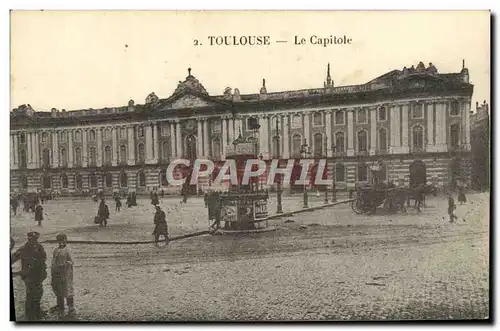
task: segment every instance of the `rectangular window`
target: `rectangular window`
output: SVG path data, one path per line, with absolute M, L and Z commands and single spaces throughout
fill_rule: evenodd
M 345 121 L 345 116 L 343 111 L 336 111 L 335 114 L 335 124 L 340 125 L 344 125 Z
M 360 124 L 366 124 L 367 122 L 367 117 L 366 110 L 364 109 L 362 109 L 358 111 L 357 116 L 357 123 Z
M 323 114 L 319 112 L 315 112 L 313 116 L 313 126 L 318 127 L 324 126 L 323 125 Z
M 381 107 L 378 111 L 378 120 L 381 121 L 386 121 L 387 118 L 386 109 L 385 107 Z
M 300 115 L 293 115 L 292 122 L 292 128 L 301 128 L 302 126 L 302 119 Z

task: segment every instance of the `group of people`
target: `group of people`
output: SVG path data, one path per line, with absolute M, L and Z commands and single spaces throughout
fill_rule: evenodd
M 47 276 L 47 267 L 46 263 L 47 257 L 44 247 L 38 241 L 40 233 L 32 231 L 27 234 L 27 242 L 15 251 L 11 256 L 11 264 L 21 260 L 21 270 L 19 274 L 25 285 L 26 292 L 25 307 L 25 319 L 28 321 L 38 321 L 42 319 L 44 312 L 41 308 L 41 300 L 43 296 L 43 283 Z M 49 310 L 62 316 L 65 311 L 65 302 L 68 307 L 68 315 L 73 316 L 75 312 L 73 289 L 73 261 L 70 250 L 67 245 L 67 236 L 64 234 L 58 234 L 56 238 L 58 246 L 54 249 L 51 264 L 51 283 L 52 289 L 56 297 L 56 304 Z M 14 245 L 13 239 L 11 239 L 11 252 Z
M 448 195 L 448 214 L 450 222 L 453 222 L 458 219 L 458 218 L 454 212 L 455 211 L 457 207 L 453 198 L 453 196 L 451 192 L 449 192 Z M 458 195 L 457 199 L 459 204 L 463 204 L 467 202 L 466 196 L 465 194 L 465 190 L 463 187 L 459 187 L 458 191 Z
M 41 227 L 42 225 L 42 221 L 44 220 L 43 213 L 44 210 L 42 206 L 43 202 L 42 198 L 37 198 L 39 197 L 35 196 L 32 199 L 32 206 L 27 207 L 28 202 L 27 199 L 23 199 L 23 200 L 25 207 L 25 212 L 34 212 L 34 219 L 38 226 Z M 19 199 L 16 195 L 12 195 L 10 199 L 10 204 L 15 217 L 17 215 L 17 211 L 19 207 Z

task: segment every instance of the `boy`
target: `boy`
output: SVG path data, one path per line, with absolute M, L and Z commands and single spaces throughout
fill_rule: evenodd
M 59 234 L 55 237 L 58 243 L 58 247 L 54 249 L 51 267 L 51 284 L 55 295 L 57 299 L 57 305 L 51 309 L 51 310 L 63 315 L 65 309 L 64 300 L 65 298 L 69 309 L 68 314 L 73 316 L 75 312 L 73 297 L 73 261 L 71 257 L 70 251 L 67 245 L 67 236 L 64 234 Z

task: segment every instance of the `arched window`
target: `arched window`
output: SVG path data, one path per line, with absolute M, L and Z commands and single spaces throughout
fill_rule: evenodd
M 357 134 L 358 146 L 358 150 L 359 152 L 363 152 L 367 151 L 367 132 L 364 130 L 360 131 L 359 130 Z
M 124 172 L 122 172 L 120 176 L 120 187 L 124 188 L 128 187 L 128 178 L 126 173 Z
M 221 156 L 221 146 L 220 139 L 217 137 L 215 137 L 212 141 L 212 157 L 216 157 L 217 158 Z
M 81 190 L 83 186 L 82 183 L 82 178 L 81 174 L 77 173 L 75 176 L 75 185 L 76 189 Z
M 335 181 L 338 182 L 345 182 L 345 167 L 343 164 L 339 163 L 338 162 L 335 166 Z
M 42 159 L 43 165 L 46 169 L 47 168 L 50 166 L 50 151 L 48 149 L 44 149 L 42 153 Z
M 27 176 L 23 175 L 21 175 L 19 180 L 20 182 L 20 188 L 23 189 L 27 189 L 28 187 L 28 180 Z
M 163 168 L 160 172 L 159 177 L 160 186 L 165 187 L 163 186 L 168 186 L 168 182 L 166 174 L 166 170 L 164 169 Z
M 385 107 L 381 107 L 380 109 L 379 107 L 378 114 L 378 120 L 381 121 L 386 121 L 387 118 L 386 109 Z
M 26 137 L 24 133 L 21 133 L 20 136 L 20 143 L 22 144 L 26 143 Z
M 111 148 L 110 146 L 106 146 L 104 150 L 104 161 L 106 165 L 110 165 L 112 161 L 112 153 Z
M 105 129 L 104 134 L 105 141 L 106 140 L 110 140 L 111 138 L 111 130 L 109 129 Z
M 320 133 L 315 133 L 313 138 L 314 140 L 314 156 L 318 157 L 323 155 L 323 135 Z
M 21 149 L 19 153 L 19 160 L 20 168 L 26 168 L 27 166 L 27 161 L 26 150 L 22 149 Z
M 345 116 L 343 111 L 340 110 L 335 112 L 335 124 L 339 125 L 343 125 L 344 124 L 344 120 Z
M 96 139 L 96 134 L 95 130 L 91 130 L 89 133 L 89 140 L 91 141 L 95 141 Z
M 82 154 L 81 147 L 80 149 L 79 147 L 75 149 L 75 161 L 77 165 L 81 165 L 82 161 Z
M 301 152 L 302 139 L 300 134 L 294 134 L 292 138 L 292 152 L 294 157 L 299 157 L 301 156 Z
M 60 150 L 61 158 L 61 163 L 63 166 L 67 166 L 68 159 L 67 154 L 67 152 L 65 148 L 63 148 Z
M 357 123 L 362 124 L 368 123 L 367 122 L 367 117 L 366 110 L 364 109 L 360 109 L 357 114 Z
M 138 187 L 142 188 L 146 187 L 146 176 L 144 172 L 142 171 L 140 171 L 137 175 L 137 181 Z
M 95 147 L 91 147 L 90 150 L 89 161 L 90 165 L 96 165 L 97 156 L 96 152 L 96 148 Z
M 460 125 L 457 123 L 453 124 L 452 124 L 450 128 L 450 142 L 452 147 L 457 147 L 459 146 L 460 138 Z
M 145 154 L 144 143 L 143 145 L 142 143 L 138 145 L 138 160 L 140 163 L 144 163 L 145 161 Z
M 423 140 L 423 129 L 421 126 L 417 125 L 418 126 L 413 127 L 412 132 L 413 142 L 412 146 L 415 148 L 419 149 L 423 148 L 424 143 Z
M 89 175 L 89 180 L 91 189 L 92 188 L 96 188 L 97 186 L 97 178 L 95 174 L 93 173 Z
M 387 148 L 387 133 L 386 129 L 382 128 L 381 128 L 378 133 L 380 134 L 378 136 L 379 150 L 385 151 Z
M 367 181 L 367 166 L 364 164 L 359 164 L 358 167 L 357 172 L 358 176 L 358 181 L 361 182 Z
M 171 155 L 171 145 L 170 141 L 164 141 L 162 145 L 162 154 L 163 160 L 168 160 Z
M 113 177 L 112 173 L 109 173 L 109 172 L 105 174 L 105 181 L 104 179 L 105 185 L 107 188 L 111 188 L 113 185 Z
M 66 174 L 64 172 L 61 176 L 61 185 L 63 189 L 67 189 L 68 187 L 68 178 Z
M 323 126 L 323 114 L 320 112 L 315 112 L 313 115 L 313 126 L 314 126 L 318 127 Z
M 120 163 L 126 163 L 127 159 L 127 149 L 125 145 L 121 145 L 120 148 Z
M 335 135 L 335 142 L 336 152 L 340 152 L 341 153 L 345 152 L 345 136 L 344 132 L 337 132 Z
M 77 130 L 75 133 L 75 142 L 81 142 L 82 140 L 82 134 L 80 130 Z

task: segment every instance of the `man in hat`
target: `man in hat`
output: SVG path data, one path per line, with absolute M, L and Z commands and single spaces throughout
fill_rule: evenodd
M 153 232 L 154 237 L 155 245 L 158 245 L 159 239 L 162 234 L 165 238 L 166 243 L 168 244 L 168 227 L 167 225 L 165 212 L 161 210 L 160 206 L 156 205 L 156 212 L 154 216 L 154 220 L 155 228 Z
M 63 314 L 65 309 L 65 298 L 69 309 L 69 314 L 71 315 L 75 314 L 73 294 L 73 262 L 70 251 L 67 245 L 67 238 L 66 234 L 59 234 L 55 237 L 58 243 L 58 247 L 54 249 L 51 267 L 51 282 L 52 288 L 57 300 L 56 306 L 51 308 L 51 310 L 59 314 Z
M 12 254 L 11 264 L 21 260 L 22 269 L 20 273 L 21 278 L 25 283 L 26 290 L 25 311 L 25 318 L 29 321 L 36 321 L 41 319 L 42 315 L 40 304 L 43 294 L 43 281 L 47 278 L 46 261 L 46 253 L 42 245 L 38 243 L 39 233 L 34 231 L 27 234 L 27 242 Z
M 108 206 L 106 204 L 104 199 L 102 199 L 98 209 L 97 216 L 98 217 L 100 226 L 107 226 L 107 220 L 108 220 L 110 215 Z

